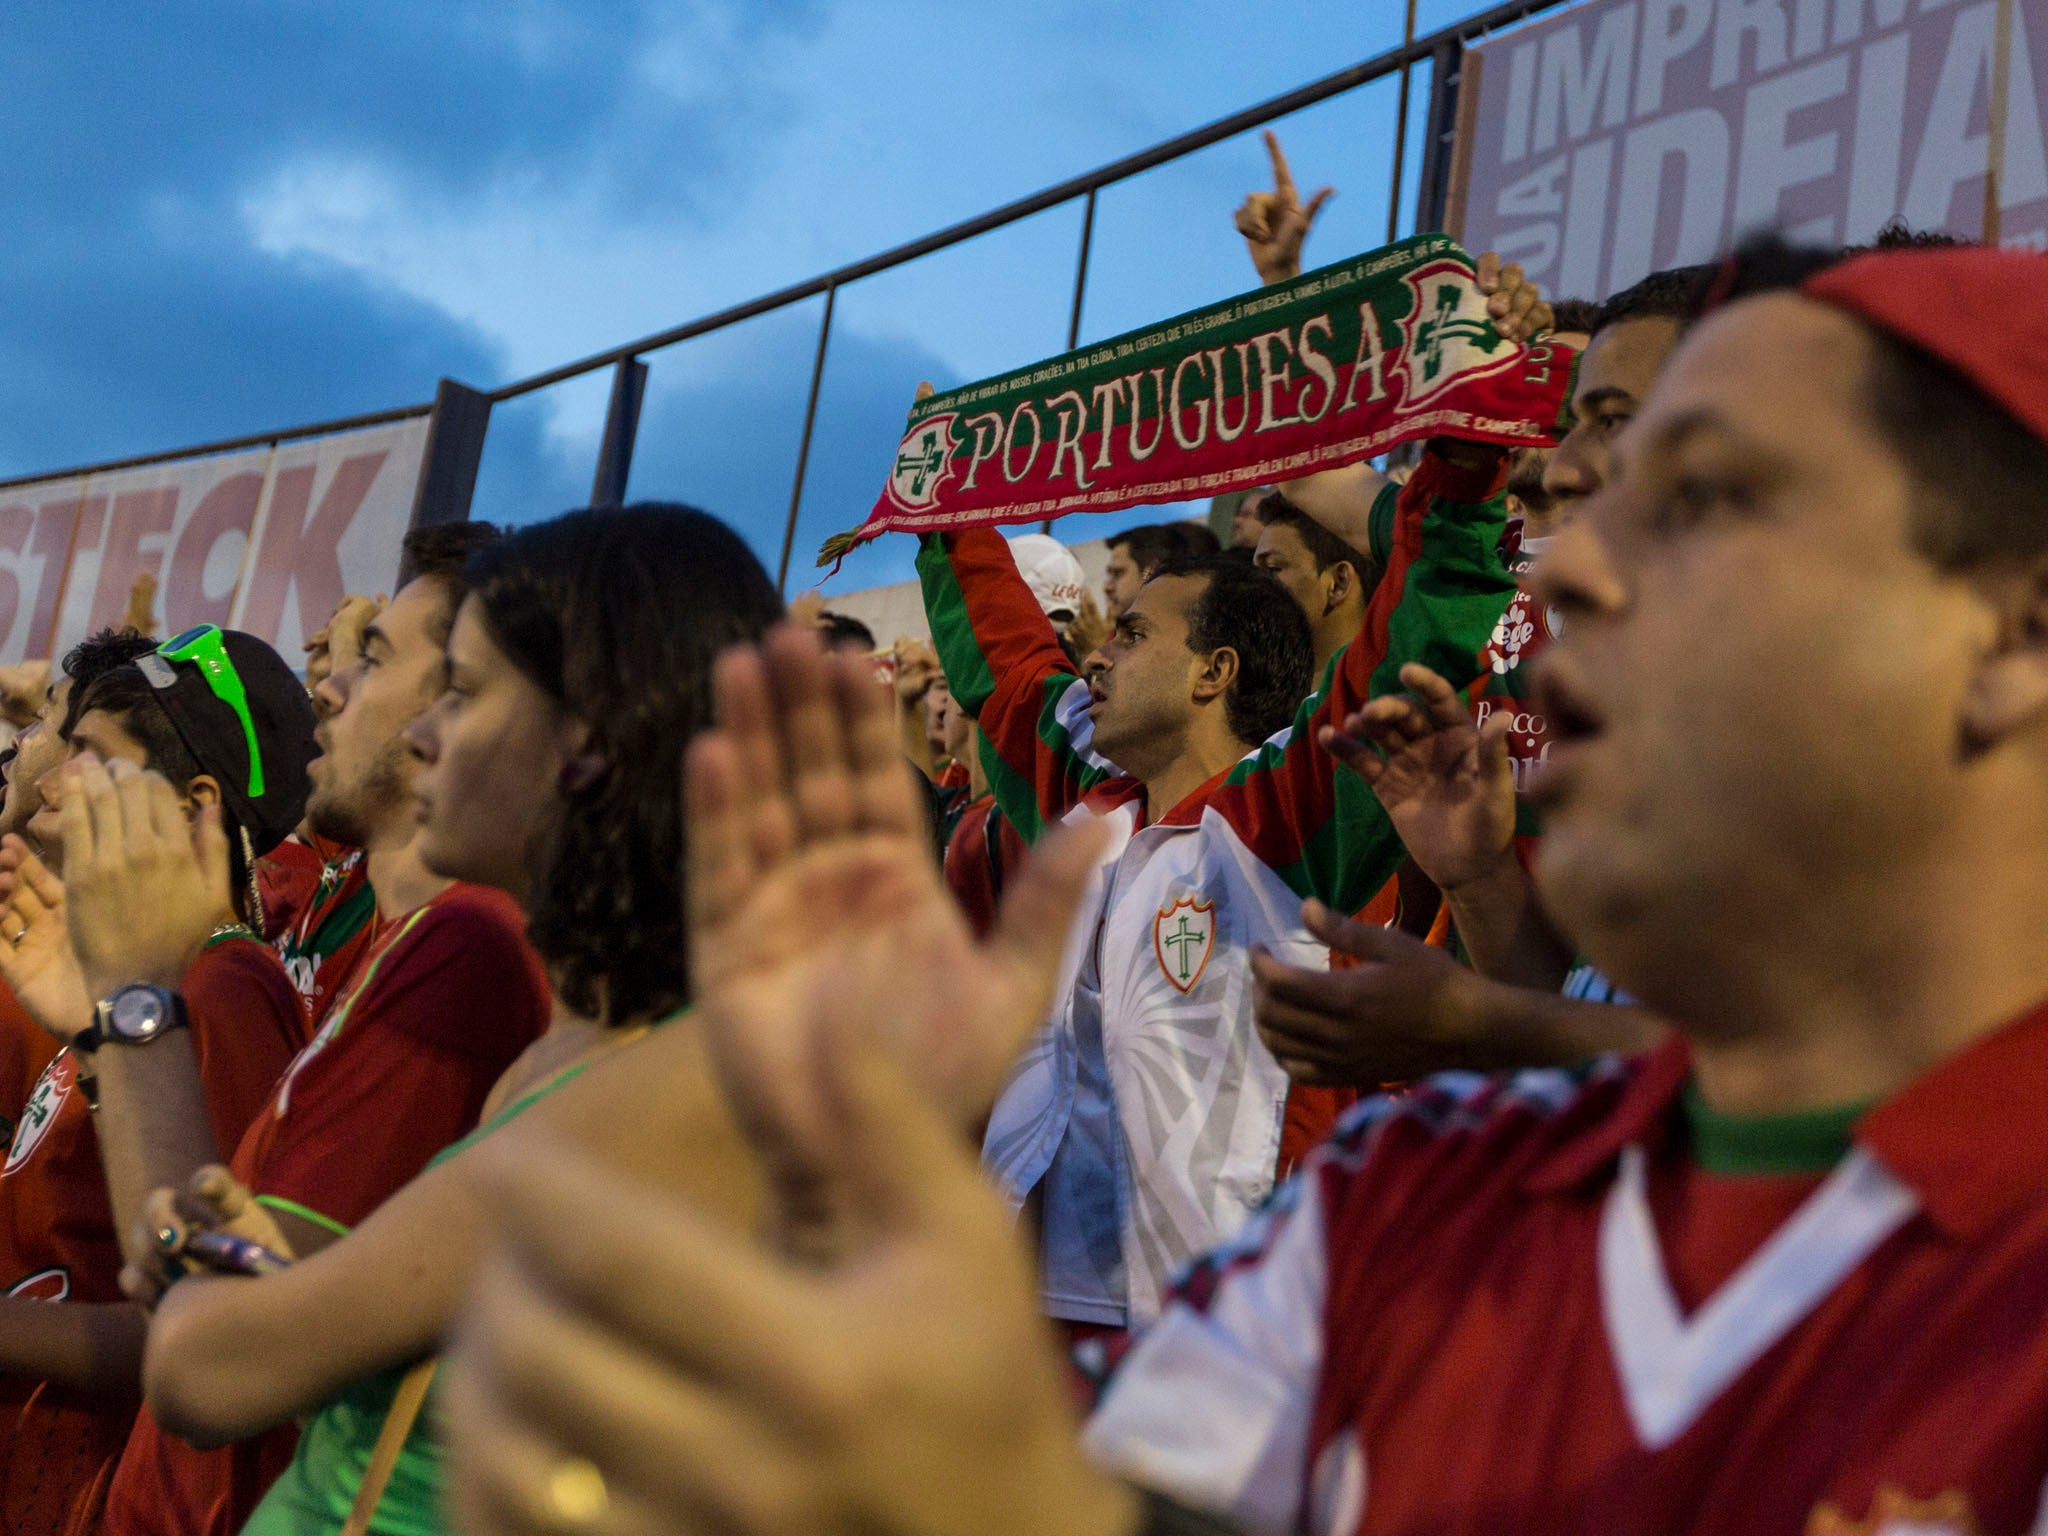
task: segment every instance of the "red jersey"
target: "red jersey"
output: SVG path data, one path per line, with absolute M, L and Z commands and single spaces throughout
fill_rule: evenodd
M 967 804 L 947 844 L 943 869 L 944 882 L 961 907 L 977 936 L 985 937 L 993 928 L 1002 890 L 1009 875 L 1028 854 L 1028 846 L 998 809 L 991 793 Z
M 1235 1244 L 1194 1268 L 1158 1325 L 1130 1351 L 1089 1427 L 1089 1444 L 1102 1462 L 1192 1504 L 1229 1511 L 1259 1529 L 1349 1532 L 1851 1533 L 2023 1533 L 2041 1530 L 2048 1461 L 2048 1144 L 2025 1130 L 2048 1101 L 2048 1006 L 1962 1050 L 1854 1122 L 1852 1151 L 1820 1180 L 1723 1179 L 1704 1210 L 1678 1100 L 1690 1070 L 1685 1042 L 1583 1072 L 1433 1078 L 1403 1100 L 1368 1102 Z
M 516 903 L 502 893 L 458 883 L 384 928 L 317 1034 L 292 1061 L 240 1143 L 230 1167 L 262 1203 L 342 1234 L 360 1221 L 474 1125 L 495 1082 L 548 1023 L 549 997 L 543 966 L 524 938 L 524 920 Z M 297 1433 L 289 1425 L 215 1451 L 200 1451 L 162 1432 L 146 1409 L 137 1418 L 109 1492 L 100 1530 L 107 1536 L 236 1536 L 269 1486 L 290 1461 Z
M 54 1052 L 22 1111 L 0 1181 L 0 1282 L 10 1294 L 54 1302 L 119 1303 L 122 1259 L 88 1100 L 69 1049 Z M 136 1399 L 108 1397 L 12 1376 L 0 1378 L 0 1528 L 14 1536 L 86 1528 L 134 1417 Z M 194 1046 L 217 1145 L 234 1146 L 304 1038 L 298 1006 L 272 953 L 255 940 L 238 936 L 203 950 L 182 981 Z

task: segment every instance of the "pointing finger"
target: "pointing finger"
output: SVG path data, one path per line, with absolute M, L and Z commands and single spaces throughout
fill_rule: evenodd
M 1287 202 L 1292 202 L 1297 195 L 1289 166 L 1276 134 L 1271 128 L 1265 129 L 1262 136 L 1269 153 L 1273 171 L 1276 192 Z

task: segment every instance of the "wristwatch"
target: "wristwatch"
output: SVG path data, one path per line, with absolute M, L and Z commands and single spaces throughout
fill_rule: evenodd
M 105 1042 L 135 1046 L 146 1044 L 170 1030 L 188 1027 L 189 1019 L 184 1001 L 176 991 L 146 984 L 132 983 L 119 988 L 96 1004 L 93 1023 L 72 1040 L 73 1051 L 89 1055 Z

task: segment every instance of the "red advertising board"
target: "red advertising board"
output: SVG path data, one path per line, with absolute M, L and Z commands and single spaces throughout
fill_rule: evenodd
M 148 570 L 158 582 L 158 612 L 167 633 L 207 621 L 256 633 L 296 663 L 305 633 L 319 626 L 346 592 L 388 593 L 397 571 L 401 538 L 410 521 L 429 425 L 425 417 L 244 452 L 170 461 L 131 469 L 20 484 L 0 489 L 0 664 L 57 655 L 96 629 L 119 620 L 136 575 Z
M 1587 0 L 1468 52 L 1460 113 L 1459 167 L 1447 223 L 1468 250 L 1498 250 L 1558 296 L 1602 298 L 1656 269 L 1713 258 L 1750 231 L 1773 226 L 1799 241 L 1863 243 L 1889 220 L 1976 238 L 1984 232 L 1995 95 L 2002 95 L 2004 140 L 1998 202 L 2000 242 L 2048 250 L 2048 159 L 2040 104 L 2048 92 L 2048 0 L 1756 0 Z M 2005 91 L 1992 89 L 2003 56 Z

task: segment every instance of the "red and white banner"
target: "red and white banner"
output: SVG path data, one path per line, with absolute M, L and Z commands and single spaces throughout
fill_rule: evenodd
M 1588 0 L 1468 52 L 1448 225 L 1468 250 L 1498 250 L 1555 296 L 1600 299 L 1661 268 L 1713 259 L 1750 231 L 1777 227 L 1796 240 L 1835 245 L 1867 242 L 1889 219 L 1975 238 L 1984 232 L 2000 4 L 1992 0 Z M 2048 250 L 2048 147 L 2044 147 L 2042 100 L 2048 97 L 2048 0 L 2011 0 L 2006 48 L 1999 242 Z
M 344 594 L 389 592 L 398 570 L 401 539 L 410 521 L 431 418 L 422 417 L 260 449 L 0 487 L 0 663 L 57 657 L 88 634 L 120 620 L 135 577 L 148 570 L 158 582 L 157 613 L 166 635 L 205 621 L 252 632 L 297 664 L 306 633 L 320 626 Z

